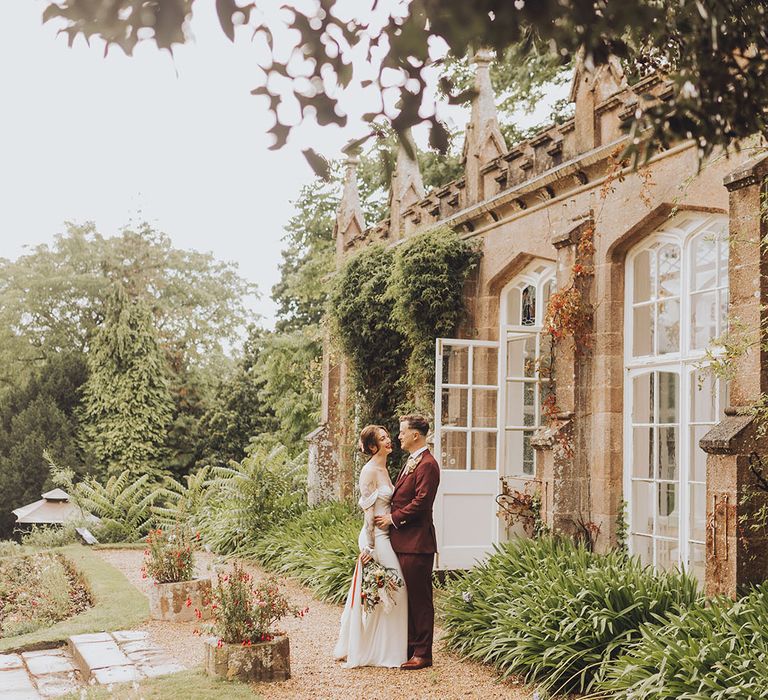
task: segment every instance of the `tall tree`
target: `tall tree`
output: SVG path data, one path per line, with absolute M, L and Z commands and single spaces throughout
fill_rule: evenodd
M 145 473 L 158 474 L 164 469 L 167 453 L 165 447 L 168 428 L 174 409 L 167 376 L 167 366 L 158 342 L 151 312 L 142 298 L 130 297 L 121 283 L 116 283 L 108 304 L 104 320 L 94 337 L 88 356 L 89 377 L 84 386 L 81 416 L 81 444 L 91 450 L 101 468 L 110 476 L 127 469 L 138 476 Z
M 235 339 L 248 314 L 243 304 L 244 295 L 256 293 L 254 287 L 238 275 L 236 264 L 217 261 L 212 255 L 176 249 L 167 236 L 143 224 L 134 229 L 126 228 L 116 237 L 102 237 L 91 222 L 83 225 L 68 224 L 66 232 L 56 237 L 52 246 L 39 245 L 15 261 L 0 259 L 0 375 L 9 381 L 25 368 L 59 351 L 86 351 L 94 333 L 105 317 L 107 297 L 114 284 L 120 283 L 131 296 L 142 300 L 152 313 L 159 340 L 173 362 L 202 362 L 221 353 L 222 342 Z
M 43 455 L 45 449 L 58 462 L 67 465 L 81 475 L 85 472 L 85 459 L 77 443 L 78 423 L 76 412 L 82 385 L 88 375 L 83 355 L 61 353 L 50 357 L 46 364 L 33 372 L 31 378 L 8 391 L 0 398 L 0 539 L 8 537 L 12 532 L 15 521 L 12 510 L 35 500 L 50 486 L 48 465 Z

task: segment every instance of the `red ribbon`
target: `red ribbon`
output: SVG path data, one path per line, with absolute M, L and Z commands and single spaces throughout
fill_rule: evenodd
M 360 558 L 358 557 L 356 564 L 353 580 L 352 600 L 351 607 L 352 609 L 354 606 L 357 579 L 360 566 Z

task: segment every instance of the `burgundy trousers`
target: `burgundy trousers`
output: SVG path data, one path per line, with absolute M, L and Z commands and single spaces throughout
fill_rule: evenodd
M 434 614 L 432 576 L 434 554 L 423 554 L 397 553 L 407 590 L 408 606 L 408 658 L 414 656 L 432 659 L 432 651 L 434 628 Z

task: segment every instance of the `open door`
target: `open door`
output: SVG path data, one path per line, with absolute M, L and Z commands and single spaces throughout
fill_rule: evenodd
M 498 541 L 498 522 L 495 498 L 499 490 L 498 458 L 498 343 L 494 341 L 481 341 L 454 339 L 436 339 L 435 406 L 435 452 L 441 467 L 441 482 L 436 499 L 434 513 L 439 553 L 435 566 L 440 569 L 469 569 L 491 551 L 494 543 Z

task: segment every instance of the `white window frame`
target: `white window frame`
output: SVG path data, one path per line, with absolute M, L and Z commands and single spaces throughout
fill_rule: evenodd
M 501 353 L 498 341 L 489 341 L 443 338 L 437 338 L 435 348 L 435 454 L 442 455 L 442 436 L 444 432 L 462 432 L 467 434 L 466 449 L 466 465 L 464 469 L 452 469 L 452 471 L 466 471 L 479 472 L 498 471 L 499 463 L 499 428 L 498 417 L 500 408 L 499 399 L 500 392 L 498 385 L 477 384 L 473 383 L 474 369 L 474 347 L 493 348 L 497 350 L 497 356 Z M 467 389 L 467 426 L 442 426 L 442 389 Z M 467 371 L 467 383 L 442 383 L 443 351 L 446 345 L 452 347 L 464 347 L 468 348 Z M 492 427 L 473 427 L 473 395 L 476 390 L 496 390 L 497 425 Z M 473 469 L 472 460 L 472 432 L 496 433 L 496 460 L 492 469 Z M 443 469 L 447 469 L 447 465 L 442 465 Z
M 540 358 L 541 343 L 546 308 L 543 302 L 543 292 L 546 285 L 552 282 L 552 291 L 555 292 L 556 274 L 556 265 L 550 261 L 538 259 L 531 263 L 520 273 L 504 286 L 500 293 L 499 318 L 499 404 L 498 415 L 499 437 L 497 454 L 500 476 L 522 481 L 536 481 L 536 456 L 534 452 L 534 467 L 533 474 L 525 474 L 521 469 L 517 472 L 510 472 L 506 452 L 506 430 L 530 431 L 534 433 L 541 425 L 540 389 L 542 381 L 539 375 L 538 362 L 535 368 L 533 377 L 509 377 L 507 370 L 507 342 L 510 335 L 522 337 L 535 337 L 535 357 Z M 508 380 L 534 384 L 534 424 L 530 426 L 507 424 L 506 408 L 507 404 L 507 384 Z M 508 296 L 512 289 L 526 285 L 534 286 L 536 290 L 536 309 L 534 325 L 507 324 L 508 312 Z M 542 265 L 545 269 L 538 273 L 533 271 Z M 554 385 L 556 380 L 549 380 Z
M 691 421 L 691 391 L 697 368 L 700 372 L 706 364 L 707 348 L 695 349 L 691 347 L 692 300 L 696 293 L 692 290 L 691 277 L 693 249 L 692 242 L 705 229 L 717 222 L 725 223 L 726 246 L 728 233 L 726 216 L 686 212 L 669 221 L 661 231 L 651 234 L 631 250 L 625 262 L 624 309 L 624 430 L 623 445 L 624 499 L 627 505 L 629 552 L 633 553 L 633 535 L 644 536 L 632 530 L 632 485 L 633 481 L 658 482 L 657 474 L 651 480 L 632 477 L 633 443 L 634 377 L 652 372 L 672 372 L 677 375 L 678 397 L 677 411 L 678 441 L 676 446 L 678 466 L 677 500 L 679 519 L 677 543 L 678 547 L 678 567 L 686 569 L 692 551 L 691 544 L 706 544 L 700 540 L 691 541 L 691 484 L 702 482 L 692 480 L 693 463 L 690 436 L 694 427 L 711 423 Z M 633 356 L 634 307 L 633 302 L 635 258 L 658 242 L 675 244 L 680 248 L 679 333 L 679 348 L 677 352 L 660 355 Z M 725 407 L 726 389 L 721 383 L 716 383 L 716 407 L 720 416 Z M 716 282 L 713 290 L 725 290 L 726 300 L 729 286 L 720 284 L 719 261 L 716 254 Z M 698 217 L 695 225 L 683 229 L 675 227 L 675 222 L 689 223 L 690 217 Z M 652 507 L 654 523 L 657 517 L 658 497 L 654 497 Z M 655 533 L 650 536 L 651 540 L 675 541 Z M 718 315 L 715 338 L 724 332 Z M 657 566 L 657 548 L 653 546 L 653 567 Z M 658 346 L 658 332 L 654 329 L 654 347 Z M 722 348 L 709 348 L 713 354 L 718 354 Z M 659 300 L 651 295 L 650 305 Z

